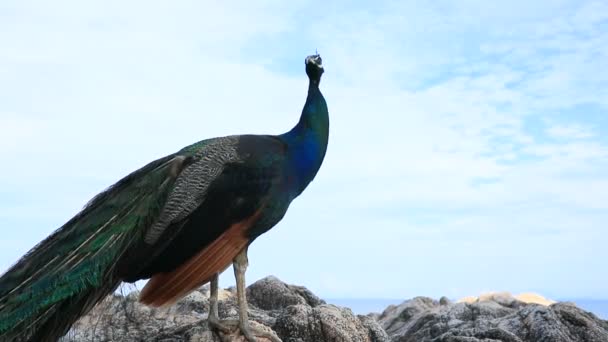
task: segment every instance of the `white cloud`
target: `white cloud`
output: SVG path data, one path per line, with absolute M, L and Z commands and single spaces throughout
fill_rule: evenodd
M 552 126 L 547 129 L 547 133 L 551 136 L 555 138 L 574 139 L 582 139 L 595 137 L 594 136 L 593 132 L 588 128 L 581 125 L 561 125 L 557 124 Z

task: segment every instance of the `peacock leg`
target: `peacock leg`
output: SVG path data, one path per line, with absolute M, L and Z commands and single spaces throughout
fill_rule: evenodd
M 227 335 L 234 331 L 234 327 L 239 323 L 232 321 L 222 321 L 219 319 L 218 304 L 218 282 L 219 274 L 215 274 L 211 279 L 210 284 L 210 306 L 208 318 L 208 324 L 211 331 L 215 332 L 220 339 L 225 342 L 229 342 L 231 339 L 224 335 Z M 225 325 L 225 323 L 232 323 L 232 329 Z
M 269 339 L 274 342 L 281 342 L 280 338 L 272 331 L 269 332 L 250 326 L 248 318 L 248 305 L 246 300 L 245 273 L 248 266 L 247 247 L 235 257 L 233 264 L 237 287 L 237 296 L 239 308 L 239 327 L 242 334 L 249 342 L 253 342 L 257 341 L 256 337 L 263 337 Z

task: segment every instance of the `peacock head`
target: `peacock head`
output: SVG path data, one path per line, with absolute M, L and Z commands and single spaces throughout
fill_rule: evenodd
M 310 80 L 314 82 L 319 83 L 324 70 L 321 57 L 317 54 L 309 56 L 305 58 L 306 72 Z

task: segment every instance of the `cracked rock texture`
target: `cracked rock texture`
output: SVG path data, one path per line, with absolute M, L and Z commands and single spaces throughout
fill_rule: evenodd
M 487 295 L 477 298 L 471 297 L 455 303 L 444 297 L 437 301 L 431 298 L 419 297 L 387 307 L 382 314 L 355 315 L 350 309 L 327 304 L 304 287 L 286 284 L 274 277 L 266 277 L 249 286 L 247 290 L 250 307 L 251 324 L 264 329 L 273 329 L 284 342 L 375 342 L 379 341 L 414 342 L 608 342 L 608 321 L 603 320 L 568 303 L 557 303 L 535 296 L 514 297 L 506 293 Z M 137 303 L 137 292 L 124 296 L 116 295 L 109 297 L 75 325 L 64 341 L 76 342 L 93 341 L 99 342 L 126 341 L 175 342 L 180 341 L 197 342 L 220 341 L 208 329 L 206 319 L 209 308 L 208 287 L 203 287 L 189 295 L 171 307 L 158 309 L 150 308 Z M 235 290 L 231 288 L 220 292 L 220 318 L 238 318 Z M 245 341 L 241 336 L 232 336 L 233 341 Z M 268 342 L 260 337 L 259 342 Z
M 377 321 L 367 316 L 354 315 L 350 309 L 327 304 L 304 287 L 285 284 L 275 277 L 266 277 L 248 287 L 249 315 L 253 325 L 272 328 L 284 342 L 311 342 L 326 341 L 381 342 L 390 340 Z M 62 340 L 75 342 L 94 341 L 135 341 L 168 342 L 187 341 L 194 342 L 221 341 L 209 331 L 206 320 L 209 308 L 208 287 L 203 287 L 187 296 L 169 308 L 149 308 L 137 302 L 138 293 L 132 293 L 126 296 L 115 295 L 107 298 L 73 326 L 71 332 Z M 231 288 L 220 292 L 219 314 L 221 318 L 238 319 L 235 289 Z M 233 341 L 245 341 L 239 336 L 233 336 Z M 259 338 L 258 342 L 266 342 L 266 339 Z
M 569 303 L 556 303 L 547 306 L 533 303 L 527 303 L 505 294 L 485 298 L 481 300 L 458 303 L 451 303 L 445 298 L 438 302 L 430 298 L 420 297 L 408 300 L 397 306 L 389 306 L 377 319 L 394 342 L 539 342 L 608 342 L 608 321 L 601 320 L 594 315 L 584 311 Z

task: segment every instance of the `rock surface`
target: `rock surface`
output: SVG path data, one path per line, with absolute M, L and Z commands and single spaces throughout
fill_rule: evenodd
M 592 314 L 584 311 L 569 303 L 555 303 L 547 306 L 535 303 L 527 303 L 507 294 L 485 296 L 466 302 L 451 303 L 445 298 L 439 302 L 425 297 L 416 297 L 397 306 L 389 306 L 377 319 L 394 342 L 531 342 L 608 342 L 608 321 L 603 321 Z M 537 301 L 534 296 L 532 302 Z
M 424 297 L 417 297 L 397 305 L 390 306 L 381 314 L 356 315 L 349 309 L 327 304 L 304 287 L 285 284 L 274 277 L 267 277 L 249 286 L 247 290 L 250 306 L 251 324 L 263 328 L 272 328 L 284 342 L 382 342 L 386 341 L 409 342 L 608 342 L 608 321 L 603 320 L 568 303 L 556 303 L 535 295 L 513 296 L 507 293 L 488 294 L 454 302 L 443 296 L 439 301 Z M 221 341 L 208 330 L 206 318 L 209 308 L 208 287 L 202 287 L 169 308 L 153 309 L 137 303 L 137 293 L 109 297 L 75 325 L 64 341 L 76 342 L 93 341 L 104 342 L 108 341 L 195 342 Z M 236 319 L 238 315 L 234 288 L 220 291 L 219 317 Z M 234 341 L 245 341 L 239 336 L 232 336 Z M 264 338 L 258 341 L 267 342 Z
M 540 304 L 546 306 L 557 303 L 555 301 L 545 298 L 539 294 L 531 293 L 525 293 L 514 295 L 508 292 L 492 292 L 483 294 L 478 297 L 464 297 L 456 302 L 460 302 L 471 303 L 481 301 L 492 301 L 501 302 L 508 301 L 510 302 L 516 300 L 526 303 L 531 304 Z
M 379 342 L 390 341 L 388 336 L 376 321 L 370 317 L 354 315 L 350 309 L 327 304 L 307 289 L 303 287 L 286 284 L 274 277 L 267 277 L 247 287 L 250 308 L 249 313 L 252 325 L 272 328 L 284 342 L 316 342 L 320 341 L 353 342 Z M 126 296 L 114 295 L 105 300 L 74 325 L 63 341 L 111 341 L 115 342 L 126 341 L 175 342 L 180 341 L 201 342 L 221 340 L 208 329 L 206 320 L 209 308 L 208 287 L 203 287 L 187 296 L 171 307 L 155 309 L 144 306 L 137 302 L 138 293 L 132 293 Z M 221 318 L 237 319 L 238 315 L 234 288 L 220 292 L 219 314 Z M 243 341 L 242 337 L 234 336 L 233 341 Z M 260 338 L 259 342 L 268 341 Z

